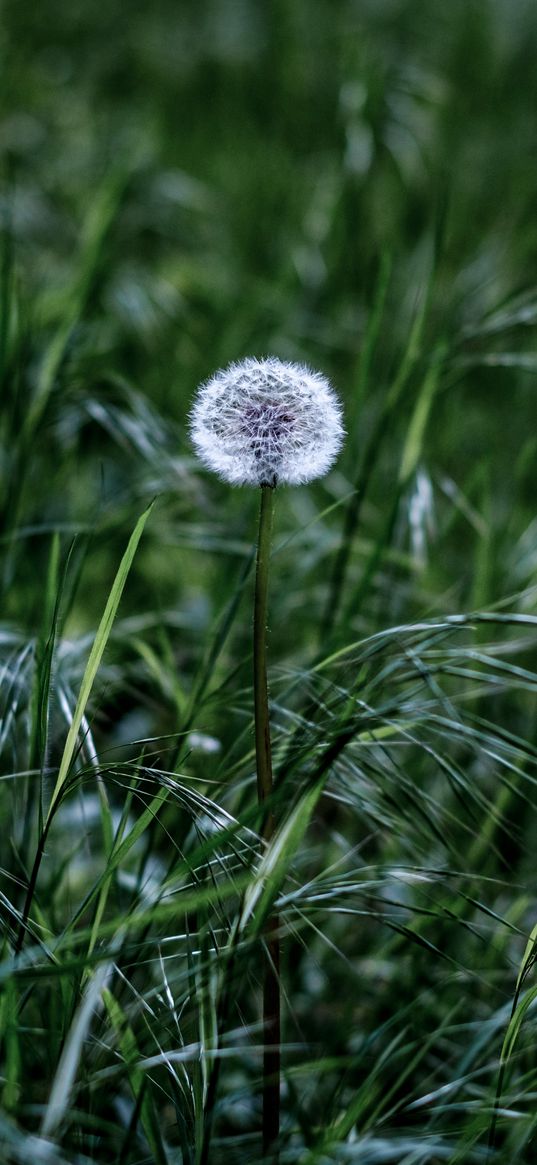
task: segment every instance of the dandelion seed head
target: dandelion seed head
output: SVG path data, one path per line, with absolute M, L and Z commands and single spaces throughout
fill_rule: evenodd
M 340 404 L 327 378 L 305 366 L 270 357 L 265 359 L 247 358 L 217 372 L 199 388 L 190 419 L 192 441 L 202 462 L 226 481 L 239 485 L 301 484 L 323 475 L 329 470 L 341 446 L 344 434 Z

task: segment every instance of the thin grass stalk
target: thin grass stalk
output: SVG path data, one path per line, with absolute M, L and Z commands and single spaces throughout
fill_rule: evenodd
M 275 822 L 271 801 L 273 785 L 267 678 L 267 621 L 270 550 L 274 507 L 273 486 L 262 485 L 257 553 L 254 610 L 254 641 L 253 645 L 255 738 L 258 802 L 265 809 L 262 826 L 262 836 L 268 844 L 274 834 Z M 263 1020 L 264 1042 L 263 1071 L 263 1110 L 262 1125 L 264 1154 L 273 1148 L 279 1135 L 280 1119 L 280 1082 L 281 1060 L 280 1047 L 281 1029 L 279 976 L 280 950 L 277 915 L 273 912 L 265 927 L 265 943 L 263 977 Z
M 359 526 L 364 501 L 382 449 L 411 376 L 420 357 L 423 334 L 428 315 L 434 270 L 430 274 L 422 304 L 417 309 L 406 349 L 397 374 L 389 390 L 366 447 L 354 481 L 355 488 L 346 507 L 341 541 L 333 564 L 326 606 L 320 626 L 320 640 L 322 644 L 330 637 L 339 619 L 352 548 Z M 364 356 L 367 365 L 371 358 L 370 345 L 374 347 L 380 325 L 380 318 L 386 293 L 389 268 L 385 266 L 381 271 L 376 306 L 372 319 L 369 340 Z M 349 612 L 348 608 L 343 615 L 343 622 L 346 623 Z M 360 585 L 360 597 L 368 583 L 365 588 Z
M 28 922 L 37 884 L 39 874 L 45 850 L 49 830 L 53 817 L 49 817 L 44 826 L 39 838 L 35 856 L 27 887 L 16 940 L 14 950 L 16 956 L 21 955 L 28 928 Z
M 203 1133 L 199 1160 L 196 1156 L 197 1165 L 209 1165 L 212 1133 L 222 1062 L 220 1055 L 216 1055 L 210 1072 L 204 1110 Z M 235 973 L 237 949 L 237 945 L 239 938 L 238 929 L 231 933 L 228 961 L 224 968 L 222 992 L 218 1002 L 216 1024 L 217 1033 L 224 1032 L 230 1012 L 230 1007 L 235 981 Z

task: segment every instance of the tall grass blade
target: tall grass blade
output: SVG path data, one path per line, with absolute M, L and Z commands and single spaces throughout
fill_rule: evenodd
M 151 504 L 138 520 L 131 536 L 114 581 L 91 650 L 82 681 L 71 725 L 69 730 L 59 768 L 58 776 L 45 819 L 46 826 L 57 804 L 69 775 L 73 759 L 77 748 L 79 732 L 100 663 L 109 638 L 123 591 L 142 533 L 154 503 Z
M 55 1074 L 41 1126 L 42 1136 L 49 1136 L 54 1133 L 61 1123 L 69 1107 L 77 1070 L 94 1013 L 102 996 L 103 989 L 111 969 L 109 964 L 103 963 L 94 973 L 88 983 L 74 1020 L 68 1033 L 59 1063 Z

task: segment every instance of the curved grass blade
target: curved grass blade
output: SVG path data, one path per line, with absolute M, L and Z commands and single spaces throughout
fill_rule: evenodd
M 47 1136 L 54 1132 L 62 1120 L 67 1110 L 74 1085 L 77 1070 L 85 1040 L 95 1011 L 111 968 L 110 964 L 105 963 L 98 967 L 87 986 L 67 1037 L 57 1068 L 41 1127 L 42 1136 Z
M 45 828 L 48 823 L 68 777 L 77 746 L 79 732 L 94 682 L 115 618 L 129 571 L 144 528 L 154 503 L 153 501 L 138 520 L 122 559 L 108 598 L 90 654 L 83 678 L 77 702 L 61 760 L 58 776 L 45 821 Z

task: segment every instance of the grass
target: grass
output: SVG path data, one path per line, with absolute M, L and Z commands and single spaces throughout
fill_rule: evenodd
M 232 1165 L 261 1161 L 262 957 L 271 917 L 278 919 L 282 958 L 282 1164 L 523 1165 L 533 1159 L 535 1135 L 535 925 L 537 606 L 535 534 L 535 400 L 534 164 L 536 12 L 525 0 L 360 3 L 172 4 L 95 7 L 48 0 L 44 6 L 7 3 L 3 34 L 0 337 L 1 412 L 0 835 L 0 1158 L 9 1165 L 31 1161 L 64 1165 Z M 251 644 L 257 491 L 228 488 L 201 471 L 188 441 L 186 418 L 197 383 L 228 360 L 267 352 L 316 365 L 330 376 L 344 401 L 347 441 L 334 472 L 312 486 L 279 490 L 271 568 L 269 667 L 276 832 L 267 843 L 256 799 Z

